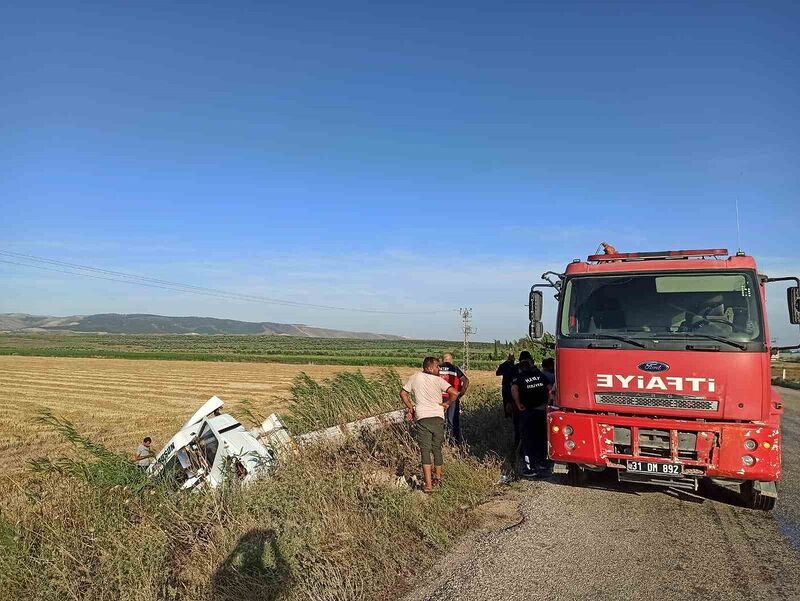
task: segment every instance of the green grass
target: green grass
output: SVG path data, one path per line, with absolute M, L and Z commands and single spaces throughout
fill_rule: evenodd
M 274 336 L 195 336 L 173 335 L 102 335 L 45 333 L 41 334 L 0 334 L 0 355 L 177 360 L 253 362 L 271 362 L 307 364 L 394 366 L 399 367 L 417 366 L 425 355 L 439 356 L 444 352 L 452 352 L 457 363 L 462 363 L 462 345 L 457 342 L 426 340 L 382 340 L 332 339 Z M 540 348 L 525 340 L 507 343 L 472 343 L 470 349 L 470 366 L 474 369 L 494 369 L 509 351 L 527 347 L 539 358 Z
M 165 483 L 148 483 L 136 472 L 120 466 L 121 458 L 82 436 L 67 423 L 50 416 L 48 423 L 74 445 L 75 453 L 66 461 L 55 458 L 37 464 L 37 470 L 15 495 L 0 501 L 0 599 L 91 600 L 307 599 L 334 600 L 395 598 L 475 521 L 470 510 L 492 492 L 511 433 L 499 414 L 499 390 L 475 388 L 464 405 L 464 430 L 474 452 L 446 452 L 444 485 L 430 497 L 392 484 L 396 472 L 409 476 L 420 472 L 418 453 L 407 424 L 349 441 L 341 446 L 313 448 L 282 464 L 272 475 L 244 489 L 234 486 L 193 494 L 176 492 Z M 337 423 L 394 407 L 399 378 L 391 371 L 369 379 L 360 374 L 343 374 L 319 383 L 303 375 L 294 381 L 289 421 L 301 430 Z

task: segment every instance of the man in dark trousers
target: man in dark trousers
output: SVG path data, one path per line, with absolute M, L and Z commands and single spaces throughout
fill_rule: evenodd
M 515 450 L 519 446 L 521 438 L 520 431 L 520 418 L 519 413 L 511 393 L 511 387 L 520 367 L 522 361 L 527 360 L 533 362 L 532 356 L 529 351 L 525 350 L 520 352 L 519 359 L 520 363 L 513 364 L 513 354 L 509 354 L 508 359 L 497 368 L 496 375 L 503 375 L 502 381 L 504 408 L 506 417 L 510 417 L 513 423 L 514 443 Z
M 506 360 L 497 367 L 496 375 L 502 377 L 501 389 L 502 391 L 502 399 L 506 417 L 511 417 L 513 414 L 513 399 L 511 395 L 511 385 L 516 372 L 515 356 L 513 353 L 509 353 Z
M 543 373 L 536 367 L 531 359 L 526 358 L 520 361 L 518 372 L 512 384 L 512 394 L 519 417 L 521 441 L 521 455 L 523 460 L 522 477 L 535 477 L 538 471 L 547 470 L 547 435 L 546 410 L 549 393 L 549 386 Z
M 458 394 L 450 384 L 440 377 L 440 367 L 438 359 L 434 357 L 426 357 L 423 362 L 423 370 L 412 375 L 403 386 L 400 392 L 400 397 L 407 410 L 406 418 L 408 422 L 416 421 L 415 437 L 420 447 L 424 482 L 423 492 L 431 493 L 433 484 L 441 483 L 443 462 L 442 447 L 444 440 L 444 416 L 451 403 L 455 402 Z M 410 396 L 413 392 L 415 402 L 413 404 Z
M 446 420 L 447 426 L 453 441 L 457 444 L 461 444 L 462 440 L 460 429 L 460 399 L 466 392 L 469 386 L 469 380 L 462 370 L 453 364 L 453 356 L 449 353 L 444 353 L 440 365 L 440 377 L 450 384 L 457 392 L 458 396 L 454 403 L 449 404 L 446 414 Z M 443 402 L 448 402 L 447 394 L 443 394 Z

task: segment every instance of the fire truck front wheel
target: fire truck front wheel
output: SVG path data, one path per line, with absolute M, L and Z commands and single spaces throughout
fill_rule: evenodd
M 753 509 L 765 511 L 770 511 L 774 509 L 777 498 L 777 488 L 775 482 L 746 481 L 741 486 L 741 495 L 747 506 Z

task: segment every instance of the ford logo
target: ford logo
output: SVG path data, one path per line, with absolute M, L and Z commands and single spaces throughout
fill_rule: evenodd
M 639 369 L 646 372 L 663 372 L 668 370 L 670 366 L 665 363 L 657 361 L 647 361 L 638 365 Z

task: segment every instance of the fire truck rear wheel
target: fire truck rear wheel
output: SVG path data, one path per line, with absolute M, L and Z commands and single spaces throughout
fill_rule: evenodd
M 770 511 L 774 509 L 776 501 L 776 497 L 766 495 L 757 489 L 752 481 L 747 481 L 742 484 L 741 488 L 741 492 L 743 499 L 748 507 L 752 509 L 764 511 Z
M 566 475 L 566 481 L 569 486 L 582 486 L 586 484 L 587 478 L 587 471 L 579 465 L 573 464 L 568 464 L 568 471 Z

